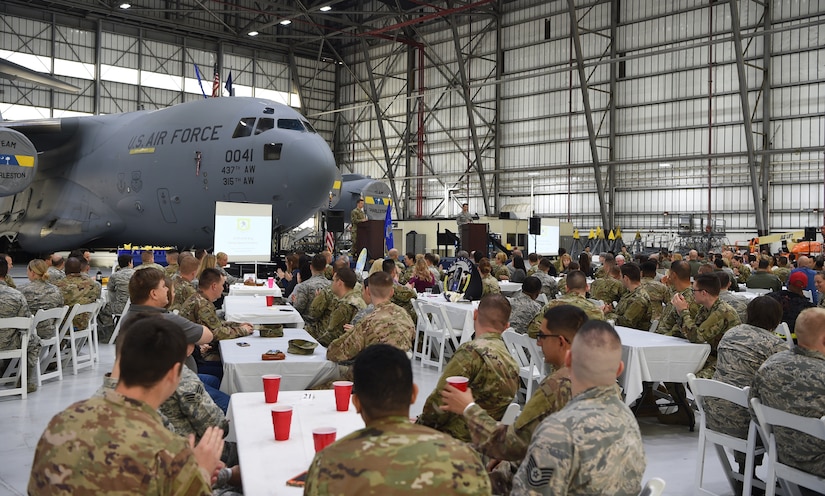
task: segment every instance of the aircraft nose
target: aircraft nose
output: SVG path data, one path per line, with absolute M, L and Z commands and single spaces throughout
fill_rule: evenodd
M 301 178 L 300 182 L 305 185 L 312 186 L 311 190 L 323 191 L 322 206 L 328 199 L 328 194 L 332 187 L 337 174 L 337 169 L 333 155 L 328 145 L 321 137 L 316 135 L 312 141 L 311 146 L 307 147 L 308 152 L 305 160 L 297 172 Z M 309 195 L 303 195 L 302 200 L 308 203 L 317 201 Z

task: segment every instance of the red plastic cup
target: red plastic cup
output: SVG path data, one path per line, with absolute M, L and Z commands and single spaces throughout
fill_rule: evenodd
M 335 381 L 333 384 L 337 411 L 348 411 L 353 384 L 351 381 Z
M 273 277 L 269 277 L 267 280 L 267 284 L 268 288 L 273 288 L 274 286 L 274 279 Z
M 316 453 L 320 451 L 331 444 L 336 440 L 337 429 L 333 427 L 321 427 L 312 430 L 315 449 Z
M 269 307 L 273 306 L 274 302 L 274 296 L 266 296 L 266 306 Z
M 461 376 L 451 376 L 446 379 L 447 383 L 458 389 L 462 391 L 467 391 L 469 380 L 468 378 Z
M 262 376 L 265 399 L 265 403 L 276 403 L 278 398 L 279 389 L 281 380 L 281 375 L 276 375 L 272 374 Z
M 273 406 L 271 411 L 275 440 L 280 441 L 287 440 L 289 439 L 293 407 L 288 405 Z

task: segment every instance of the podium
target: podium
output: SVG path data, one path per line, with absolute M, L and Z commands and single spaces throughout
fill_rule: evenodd
M 368 220 L 357 224 L 357 243 L 355 249 L 355 257 L 363 248 L 367 249 L 369 259 L 384 258 L 384 228 L 385 222 L 382 220 Z
M 461 242 L 461 249 L 471 253 L 474 251 L 478 251 L 487 255 L 488 224 L 467 223 L 463 225 L 460 230 Z

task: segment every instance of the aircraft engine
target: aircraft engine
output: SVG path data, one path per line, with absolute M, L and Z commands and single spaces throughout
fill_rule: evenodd
M 25 190 L 30 185 L 34 178 L 37 170 L 37 151 L 35 147 L 27 137 L 21 133 L 12 129 L 0 128 L 0 197 L 13 195 Z

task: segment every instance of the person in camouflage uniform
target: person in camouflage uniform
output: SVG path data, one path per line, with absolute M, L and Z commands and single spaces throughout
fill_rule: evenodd
M 298 284 L 292 294 L 294 308 L 304 317 L 308 315 L 311 303 L 320 291 L 329 288 L 331 283 L 324 275 L 324 270 L 326 266 L 326 258 L 321 254 L 316 254 L 312 259 L 310 267 L 312 276 L 309 279 Z
M 7 271 L 5 275 L 0 280 L 0 284 L 4 284 L 13 289 L 18 289 L 12 277 L 8 272 L 13 267 L 13 263 L 12 259 L 8 254 L 0 253 L 0 258 L 6 261 L 7 265 Z
M 381 265 L 383 271 L 389 275 L 394 281 L 393 285 L 394 289 L 391 302 L 400 307 L 406 311 L 414 323 L 418 320 L 412 305 L 412 300 L 417 299 L 417 292 L 397 282 L 398 272 L 397 267 L 392 259 L 385 259 Z
M 134 271 L 132 267 L 132 258 L 130 254 L 118 255 L 118 270 L 109 277 L 107 285 L 107 301 L 98 315 L 98 328 L 99 338 L 101 342 L 108 342 L 114 330 L 115 325 L 114 316 L 121 314 L 129 298 L 129 293 L 128 289 L 129 281 Z
M 815 279 L 815 284 L 817 288 L 818 294 L 825 295 L 825 272 L 816 272 Z M 819 299 L 818 307 L 825 308 L 825 296 L 824 296 Z
M 442 495 L 483 495 L 491 493 L 490 483 L 484 466 L 478 456 L 469 446 L 433 429 L 409 423 L 409 406 L 416 400 L 417 388 L 413 383 L 411 362 L 403 352 L 389 345 L 377 344 L 360 353 L 353 366 L 354 385 L 352 401 L 364 420 L 365 427 L 342 438 L 315 455 L 307 474 L 304 495 L 311 496 L 339 494 L 378 495 L 423 494 Z
M 648 294 L 651 302 L 651 320 L 660 320 L 663 313 L 664 306 L 669 303 L 673 295 L 671 289 L 663 283 L 655 280 L 657 273 L 657 267 L 656 262 L 648 261 L 641 265 L 642 278 L 641 280 L 642 286 Z
M 156 263 L 154 259 L 154 250 L 143 250 L 140 254 L 141 260 L 141 264 L 135 270 L 142 270 L 148 268 L 155 268 L 164 272 L 165 268 L 159 264 Z
M 612 267 L 616 265 L 615 256 L 609 253 L 600 254 L 600 259 L 602 259 L 602 265 L 596 271 L 594 274 L 594 279 L 601 279 L 609 277 L 610 272 Z
M 225 278 L 225 284 L 231 285 L 237 283 L 243 282 L 241 278 L 233 276 L 227 273 L 224 267 L 228 266 L 228 255 L 223 252 L 218 252 L 216 255 L 216 267 L 219 271 Z
M 350 227 L 352 246 L 351 250 L 354 254 L 357 246 L 357 225 L 368 220 L 367 216 L 364 210 L 364 200 L 359 198 L 356 205 L 356 208 L 351 211 L 350 222 Z M 357 257 L 357 254 L 353 255 Z
M 748 300 L 729 290 L 730 287 L 736 277 L 725 271 L 717 271 L 713 273 L 720 279 L 720 292 L 719 299 L 727 303 L 737 312 L 741 322 L 747 322 L 747 312 Z
M 537 265 L 537 269 L 533 275 L 541 282 L 541 292 L 546 296 L 549 301 L 556 297 L 559 291 L 557 282 L 555 278 L 549 275 L 549 271 L 552 265 L 551 261 L 546 258 L 542 258 Z
M 511 328 L 520 334 L 525 334 L 529 325 L 539 314 L 542 308 L 542 303 L 536 300 L 541 291 L 541 283 L 536 277 L 528 276 L 524 281 L 521 291 L 516 292 L 513 296 L 509 298 L 511 306 L 510 323 Z
M 736 255 L 732 260 L 732 266 L 736 280 L 736 284 L 745 284 L 750 276 L 751 274 L 751 270 L 750 266 L 745 263 L 740 255 Z
M 514 479 L 512 496 L 553 494 L 634 496 L 639 494 L 646 463 L 638 422 L 622 400 L 615 378 L 623 371 L 621 341 L 612 326 L 602 321 L 587 321 L 578 332 L 565 361 L 571 369 L 572 398 L 564 408 L 544 419 L 536 429 L 524 459 Z
M 607 305 L 619 301 L 626 291 L 621 281 L 621 271 L 618 265 L 612 265 L 609 269 L 609 274 L 605 277 L 600 279 L 594 280 L 590 287 L 590 295 L 592 299 L 602 301 Z
M 166 259 L 167 265 L 164 270 L 166 277 L 172 277 L 179 272 L 179 260 L 180 254 L 177 249 L 172 248 L 166 251 Z
M 252 324 L 222 321 L 217 315 L 213 302 L 221 296 L 223 288 L 224 278 L 217 269 L 204 269 L 199 278 L 199 291 L 186 300 L 179 311 L 180 316 L 210 329 L 213 335 L 213 341 L 209 350 L 202 354 L 203 361 L 220 363 L 220 353 L 217 341 L 227 339 L 232 339 L 249 335 L 253 329 Z M 220 376 L 213 373 L 211 375 Z
M 350 269 L 345 267 L 337 271 L 333 278 L 331 292 L 334 298 L 332 308 L 326 318 L 321 318 L 322 326 L 306 329 L 322 346 L 327 347 L 333 341 L 345 333 L 344 325 L 349 323 L 358 311 L 365 308 L 366 304 L 359 291 L 355 289 L 356 281 L 355 273 Z M 316 298 L 311 307 L 310 314 L 313 314 L 313 310 L 317 301 L 322 300 L 319 304 L 324 305 L 327 298 L 322 295 L 328 292 L 324 291 Z
M 510 272 L 507 266 L 507 257 L 506 253 L 502 252 L 498 252 L 495 257 L 496 263 L 491 265 L 492 269 L 491 273 L 496 279 L 500 281 L 505 280 L 509 280 L 510 276 Z
M 66 277 L 54 283 L 60 290 L 63 296 L 65 305 L 86 304 L 91 303 L 100 298 L 101 294 L 101 290 L 99 284 L 92 279 L 81 275 L 81 261 L 74 257 L 70 257 L 66 262 Z M 74 327 L 80 329 L 87 328 L 90 317 L 89 313 L 79 315 L 74 318 L 73 323 Z
M 423 255 L 416 255 L 410 252 L 407 252 L 403 261 L 404 267 L 398 278 L 399 283 L 406 285 L 409 281 L 413 274 L 415 265 L 419 258 L 424 261 Z M 437 275 L 434 275 L 437 285 L 439 280 Z M 429 271 L 429 265 L 428 268 Z
M 488 259 L 482 258 L 477 267 L 481 277 L 482 289 L 482 297 L 491 294 L 497 294 L 501 293 L 498 281 L 491 273 L 492 267 Z
M 711 378 L 715 370 L 718 343 L 727 330 L 741 323 L 736 311 L 718 298 L 720 287 L 719 279 L 713 273 L 698 275 L 695 279 L 693 288 L 695 301 L 701 305 L 701 307 L 695 318 L 690 315 L 688 302 L 679 294 L 675 295 L 672 302 L 681 317 L 682 323 L 679 335 L 694 343 L 708 343 L 711 347 L 711 351 L 703 369 L 697 372 L 696 376 L 700 378 Z
M 19 317 L 30 317 L 31 315 L 25 296 L 20 291 L 0 283 L 0 318 Z M 38 389 L 36 370 L 41 348 L 40 337 L 36 334 L 30 336 L 27 347 L 27 392 L 34 392 Z M 0 329 L 0 350 L 8 350 L 19 349 L 22 344 L 22 337 L 21 332 L 27 332 L 16 329 Z M 5 259 L 0 258 L 0 274 L 7 266 Z M 0 364 L 0 372 L 2 372 L 2 364 Z
M 185 494 L 211 496 L 210 478 L 218 466 L 223 445 L 222 430 L 210 428 L 193 450 L 184 438 L 167 430 L 163 425 L 157 409 L 170 393 L 169 383 L 178 379 L 186 352 L 186 340 L 180 329 L 173 324 L 156 316 L 136 319 L 125 334 L 123 347 L 134 352 L 121 356 L 120 379 L 115 391 L 106 391 L 103 397 L 96 397 L 73 404 L 53 417 L 37 445 L 28 486 L 29 495 L 126 493 L 148 495 Z M 152 361 L 146 362 L 145 356 L 155 357 Z
M 195 285 L 195 277 L 199 268 L 199 262 L 194 256 L 188 255 L 180 256 L 178 272 L 171 278 L 174 290 L 174 294 L 173 299 L 169 307 L 170 311 L 179 310 L 188 299 L 198 291 Z
M 787 284 L 789 276 L 790 276 L 791 270 L 788 266 L 788 260 L 787 256 L 782 256 L 778 257 L 778 264 L 772 272 L 782 283 L 783 285 Z
M 463 392 L 448 385 L 442 392 L 445 410 L 458 414 L 463 414 L 468 424 L 472 442 L 481 453 L 494 460 L 501 460 L 492 473 L 491 478 L 495 494 L 510 494 L 513 476 L 524 457 L 535 429 L 544 418 L 564 407 L 571 398 L 570 371 L 564 364 L 564 358 L 578 330 L 588 319 L 583 310 L 569 305 L 561 305 L 551 309 L 543 316 L 542 331 L 536 340 L 542 350 L 545 362 L 551 365 L 555 371 L 544 378 L 513 424 L 505 425 L 495 420 L 473 401 L 472 391 Z
M 750 398 L 759 398 L 763 405 L 805 417 L 819 418 L 825 415 L 825 383 L 822 379 L 825 375 L 825 309 L 811 308 L 803 311 L 797 319 L 796 328 L 798 343 L 792 350 L 779 352 L 767 359 L 757 372 L 750 391 Z M 775 432 L 778 457 L 781 462 L 821 477 L 825 477 L 825 441 L 787 428 L 777 427 Z
M 758 268 L 748 279 L 746 285 L 748 288 L 767 289 L 774 291 L 780 291 L 782 287 L 782 282 L 772 273 L 768 271 L 769 261 L 761 258 L 758 262 Z
M 558 299 L 549 301 L 529 325 L 527 333 L 532 338 L 536 338 L 540 332 L 543 316 L 548 310 L 557 306 L 566 305 L 571 305 L 581 309 L 585 312 L 589 319 L 594 320 L 604 320 L 605 318 L 601 309 L 584 297 L 588 288 L 586 276 L 580 271 L 573 271 L 568 274 L 567 279 L 569 285 L 567 293 Z
M 435 388 L 426 401 L 422 413 L 417 420 L 418 424 L 428 426 L 449 434 L 455 438 L 466 442 L 470 440 L 469 428 L 464 417 L 442 409 L 441 391 L 445 388 L 447 378 L 453 376 L 462 376 L 469 379 L 469 386 L 472 390 L 478 404 L 496 420 L 500 420 L 508 406 L 513 400 L 518 388 L 518 366 L 505 345 L 501 333 L 507 328 L 511 308 L 506 298 L 501 295 L 489 295 L 481 299 L 474 316 L 475 339 L 459 346 L 450 361 L 444 366 L 442 374 Z
M 622 282 L 626 292 L 621 298 L 614 312 L 606 314 L 606 318 L 614 320 L 617 325 L 643 330 L 649 330 L 651 325 L 651 306 L 650 297 L 641 285 L 641 273 L 639 267 L 633 263 L 626 263 L 621 266 Z M 611 305 L 606 305 L 607 309 Z
M 323 330 L 327 328 L 330 316 L 333 310 L 337 305 L 338 301 L 338 296 L 332 291 L 335 284 L 335 276 L 333 276 L 332 284 L 330 287 L 320 290 L 312 301 L 307 314 L 304 318 L 304 328 L 312 337 L 316 336 Z
M 780 324 L 782 313 L 781 305 L 772 298 L 765 296 L 758 296 L 747 305 L 747 324 L 742 324 L 729 329 L 723 336 L 718 345 L 716 370 L 713 375 L 713 379 L 741 388 L 751 385 L 758 369 L 771 355 L 788 349 L 788 343 L 772 331 Z M 724 400 L 707 397 L 703 402 L 706 423 L 709 428 L 743 439 L 747 438 L 750 420 L 749 410 Z M 735 458 L 739 462 L 741 472 L 744 473 L 744 453 L 735 452 Z
M 30 283 L 21 287 L 19 290 L 25 298 L 28 304 L 28 308 L 32 315 L 36 314 L 40 309 L 47 310 L 64 306 L 62 294 L 58 288 L 48 282 L 48 268 L 43 260 L 35 259 L 29 262 L 27 269 L 27 273 Z M 38 324 L 37 329 L 38 336 L 42 339 L 50 339 L 54 337 L 55 325 L 59 327 L 62 322 L 52 323 L 46 321 Z
M 380 271 L 370 276 L 366 291 L 375 309 L 350 330 L 330 343 L 327 349 L 327 359 L 336 362 L 347 362 L 354 359 L 358 353 L 369 346 L 380 343 L 389 344 L 406 352 L 411 349 L 415 326 L 405 311 L 390 301 L 393 290 L 393 280 L 386 272 Z
M 681 260 L 672 262 L 667 278 L 662 281 L 674 289 L 674 298 L 678 293 L 687 303 L 690 316 L 695 318 L 699 311 L 700 306 L 695 300 L 691 283 L 690 267 L 688 263 Z M 657 328 L 655 333 L 672 336 L 676 335 L 680 332 L 681 326 L 681 314 L 675 307 L 672 302 L 673 298 L 667 303 L 663 311 Z

